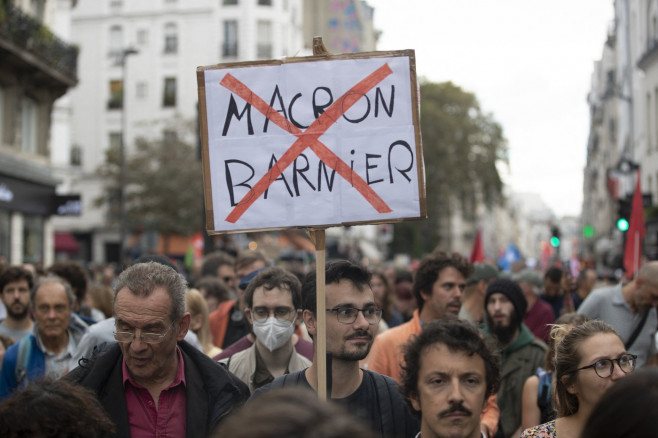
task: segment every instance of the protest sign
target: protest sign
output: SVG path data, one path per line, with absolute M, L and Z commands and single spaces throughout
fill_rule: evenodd
M 400 220 L 425 218 L 426 214 L 422 150 L 420 138 L 414 52 L 409 50 L 318 57 L 292 58 L 275 61 L 224 64 L 197 68 L 207 226 L 209 234 L 300 227 L 322 227 L 338 225 L 392 222 Z

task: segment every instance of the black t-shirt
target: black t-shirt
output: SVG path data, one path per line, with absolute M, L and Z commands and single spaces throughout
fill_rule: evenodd
M 397 384 L 392 378 L 367 370 L 363 370 L 363 381 L 357 390 L 347 397 L 339 399 L 333 398 L 331 400 L 344 406 L 358 418 L 369 424 L 376 435 L 383 437 L 415 437 L 420 429 L 419 422 L 412 414 L 399 392 Z M 300 386 L 313 390 L 305 376 L 305 370 L 303 370 L 278 377 L 271 383 L 256 390 L 252 396 L 256 397 L 263 392 L 273 389 L 290 386 Z

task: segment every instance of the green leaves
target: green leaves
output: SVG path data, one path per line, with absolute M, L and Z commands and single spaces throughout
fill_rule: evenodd
M 474 94 L 467 92 L 450 82 L 436 83 L 422 81 L 421 86 L 421 109 L 420 118 L 427 187 L 428 221 L 396 224 L 392 250 L 418 256 L 431 251 L 439 245 L 449 246 L 449 225 L 452 214 L 458 211 L 464 220 L 476 221 L 476 206 L 482 203 L 489 207 L 503 202 L 503 184 L 496 166 L 500 163 L 507 163 L 507 145 L 502 128 L 494 119 L 492 115 L 483 113 Z

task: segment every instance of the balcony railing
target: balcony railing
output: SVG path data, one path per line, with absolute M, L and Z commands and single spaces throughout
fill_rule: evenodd
M 15 7 L 4 2 L 0 2 L 0 38 L 10 42 L 14 45 L 31 53 L 49 66 L 77 81 L 77 67 L 78 47 L 64 42 L 54 35 L 48 28 L 32 17 Z

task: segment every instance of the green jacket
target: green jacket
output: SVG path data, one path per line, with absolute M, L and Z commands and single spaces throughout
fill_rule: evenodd
M 501 383 L 497 399 L 500 410 L 500 423 L 505 437 L 509 438 L 521 426 L 521 411 L 523 386 L 527 378 L 535 374 L 536 369 L 544 364 L 547 347 L 544 342 L 534 337 L 528 328 L 522 323 L 519 335 L 515 341 L 501 351 Z

